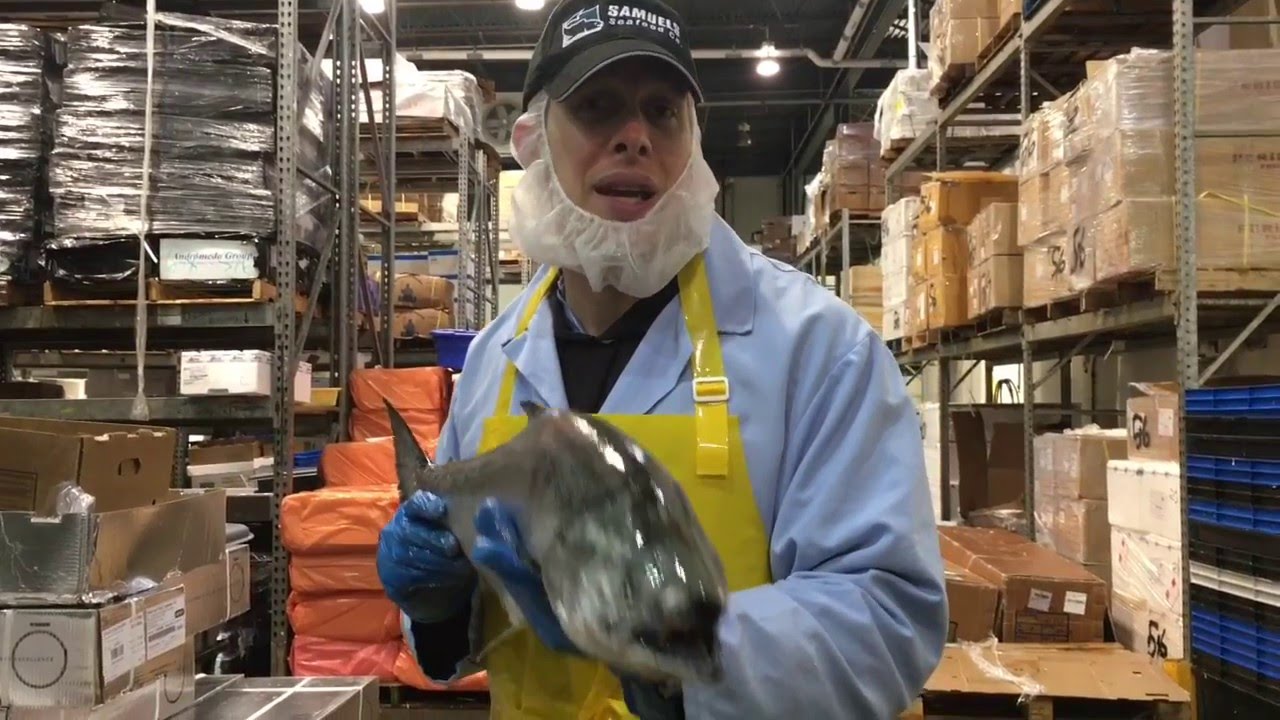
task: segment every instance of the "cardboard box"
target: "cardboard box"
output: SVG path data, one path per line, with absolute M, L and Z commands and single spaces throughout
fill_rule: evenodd
M 951 227 L 938 227 L 925 233 L 924 238 L 925 251 L 927 255 L 927 277 L 949 276 L 963 277 L 968 264 L 968 244 L 966 232 L 963 228 Z
M 1280 49 L 1241 49 L 1217 50 L 1197 49 L 1196 54 L 1196 127 L 1199 132 L 1240 134 L 1273 132 L 1280 123 Z
M 1016 308 L 1021 306 L 1023 297 L 1023 259 L 1021 255 L 1000 255 L 992 257 L 976 268 L 970 269 L 968 277 L 968 306 L 970 319 L 975 319 L 993 310 L 1004 308 Z
M 398 311 L 394 315 L 392 326 L 393 337 L 404 339 L 422 337 L 429 337 L 432 331 L 452 328 L 455 324 L 452 314 L 446 311 L 431 309 Z
M 970 706 L 983 706 L 981 695 L 1006 698 L 1003 705 L 1012 708 L 1021 704 L 1020 699 L 1026 697 L 1028 684 L 1034 683 L 1038 697 L 1129 701 L 1150 705 L 1154 700 L 1185 705 L 1190 702 L 1189 693 L 1148 660 L 1113 643 L 1091 645 L 1013 644 L 998 643 L 982 647 L 952 645 L 945 647 L 939 664 L 925 685 L 924 695 L 970 696 Z M 1003 668 L 1005 673 L 993 675 L 992 668 Z M 1050 717 L 1033 711 L 1032 717 Z M 987 708 L 998 704 L 986 701 Z
M 887 341 L 902 338 L 906 333 L 907 327 L 906 323 L 907 305 L 905 302 L 897 305 L 885 306 L 882 316 L 882 330 L 881 335 L 882 339 Z
M 1204 268 L 1280 267 L 1280 243 L 1269 242 L 1280 235 L 1275 226 L 1280 225 L 1280 137 L 1233 137 L 1229 138 L 1200 138 L 1196 142 L 1197 205 L 1197 266 Z
M 130 583 L 148 582 L 158 586 L 174 575 L 223 561 L 225 549 L 226 497 L 225 491 L 171 490 L 167 500 L 150 506 L 89 514 L 67 513 L 55 519 L 41 518 L 27 512 L 0 512 L 0 522 L 6 530 L 0 540 L 0 550 L 14 560 L 0 564 L 0 606 L 59 606 L 91 604 L 119 594 Z
M 929 312 L 930 306 L 929 299 L 930 284 L 928 280 L 914 284 L 912 290 L 911 299 L 907 311 L 907 334 L 915 334 L 926 331 L 929 327 Z
M 1018 200 L 1018 216 L 1016 236 L 1019 246 L 1026 247 L 1047 233 L 1045 226 L 1045 208 L 1048 189 L 1048 178 L 1043 175 L 1034 175 L 1019 183 Z
M 1070 560 L 1087 565 L 1108 565 L 1111 559 L 1110 544 L 1111 527 L 1108 521 L 1108 502 L 1104 500 L 1090 500 L 1070 499 L 1064 496 L 1052 498 L 1052 518 L 1048 528 L 1053 550 Z
M 963 325 L 967 322 L 967 286 L 963 275 L 933 276 L 928 281 L 928 329 L 953 327 Z
M 1023 278 L 1023 306 L 1028 308 L 1042 306 L 1051 302 L 1071 296 L 1073 292 L 1070 285 L 1069 262 L 1069 239 L 1066 234 L 1047 235 L 1024 249 Z
M 1181 544 L 1152 535 L 1119 528 L 1112 528 L 1112 575 L 1113 593 L 1135 599 L 1140 602 L 1135 610 L 1145 614 L 1138 616 L 1147 621 L 1147 628 L 1134 628 L 1135 634 L 1144 639 L 1149 634 L 1153 637 L 1155 654 L 1178 660 L 1183 656 L 1182 635 L 1182 606 L 1183 602 Z
M 1171 130 L 1120 130 L 1099 136 L 1088 161 L 1091 167 L 1092 183 L 1097 189 L 1096 199 L 1097 205 L 1090 214 L 1104 210 L 1126 199 L 1164 199 L 1172 197 L 1174 189 L 1173 135 Z
M 969 267 L 977 267 L 993 256 L 1008 255 L 1022 255 L 1017 242 L 1018 208 L 1017 203 L 991 203 L 979 213 L 969 225 L 967 236 L 969 249 Z
M 167 496 L 172 480 L 177 435 L 172 429 L 116 424 L 6 417 L 0 418 L 0 510 L 36 512 L 50 516 L 55 510 L 55 492 L 59 483 L 72 482 L 94 497 L 98 511 L 111 511 L 148 505 Z
M 976 511 L 1012 503 L 1020 506 L 1024 495 L 1025 475 L 1021 423 L 1002 419 L 1021 417 L 999 406 L 986 406 L 978 412 L 953 412 L 951 418 L 959 477 L 959 509 L 962 517 L 971 521 Z
M 1067 165 L 1057 164 L 1045 173 L 1045 194 L 1043 198 L 1043 215 L 1041 219 L 1041 233 L 1051 233 L 1065 231 L 1071 226 L 1073 208 L 1069 194 L 1070 190 L 1069 173 Z
M 1053 443 L 1053 460 L 1055 467 L 1055 488 L 1061 497 L 1072 499 L 1108 500 L 1108 461 L 1127 459 L 1127 434 L 1124 430 L 1114 431 L 1101 430 L 1096 432 L 1075 431 L 1059 435 Z
M 1123 592 L 1113 590 L 1111 596 L 1111 616 L 1116 642 L 1134 653 L 1148 658 L 1155 663 L 1184 659 L 1183 626 L 1180 607 L 1177 613 L 1163 607 L 1149 605 L 1146 601 Z
M 454 285 L 450 280 L 438 277 L 407 273 L 400 273 L 394 280 L 392 291 L 393 304 L 396 309 L 438 309 L 453 312 L 455 289 Z
M 1174 232 L 1174 205 L 1172 199 L 1159 200 L 1126 200 L 1112 207 L 1093 219 L 1086 228 L 1093 248 L 1094 273 L 1098 281 L 1110 280 L 1137 273 L 1143 273 L 1172 264 L 1175 260 L 1173 236 Z
M 994 36 L 999 29 L 999 21 L 992 15 L 980 18 L 970 18 L 952 19 L 942 27 L 943 34 L 944 66 L 976 63 L 978 56 Z
M 1110 502 L 1108 517 L 1112 526 L 1156 535 L 1171 541 L 1178 541 L 1182 536 L 1181 518 L 1183 510 L 1180 495 L 1180 468 L 1177 462 L 1138 460 L 1114 460 L 1107 464 L 1107 491 Z
M 1102 642 L 1108 597 L 1106 583 L 1076 564 L 1015 534 L 1000 530 L 959 527 L 940 527 L 939 532 L 943 558 L 959 565 L 997 586 L 1001 591 L 1001 621 L 999 639 L 1006 642 Z
M 918 231 L 913 237 L 909 247 L 910 255 L 910 278 L 913 283 L 919 283 L 925 281 L 931 275 L 929 262 L 930 256 L 925 234 Z
M 169 673 L 182 673 L 190 650 L 185 618 L 186 603 L 182 587 L 152 592 L 98 608 L 0 610 L 0 668 L 0 705 L 34 708 L 84 708 L 96 706 Z
M 170 581 L 170 585 L 184 587 L 186 595 L 186 620 L 188 633 L 193 635 L 207 631 L 249 611 L 250 555 L 247 545 L 239 545 L 227 548 L 223 560 L 184 573 Z
M 1018 197 L 1017 176 L 1001 173 L 981 171 L 953 171 L 931 174 L 930 181 L 923 184 L 921 206 L 917 225 L 923 233 L 935 228 L 952 226 L 967 227 L 978 213 L 987 205 L 993 202 L 1016 202 Z
M 247 395 L 272 396 L 272 353 L 259 350 L 240 351 L 183 351 L 180 356 L 180 394 L 196 396 L 209 395 Z M 312 385 L 312 365 L 305 361 L 299 361 L 294 378 L 294 401 L 300 403 L 310 402 Z
M 1126 410 L 1130 435 L 1127 458 L 1137 460 L 1155 460 L 1176 462 L 1180 461 L 1180 432 L 1178 422 L 1178 407 L 1180 388 L 1176 382 L 1156 383 L 1130 383 Z
M 949 630 L 947 642 L 982 642 L 993 636 L 999 604 L 999 591 L 995 586 L 960 566 L 946 561 L 944 565 L 947 598 L 949 611 Z
M 1087 290 L 1096 283 L 1096 235 L 1097 227 L 1091 222 L 1087 221 L 1082 224 L 1072 226 L 1067 234 L 1069 239 L 1067 246 L 1068 272 L 1067 285 L 1074 292 Z

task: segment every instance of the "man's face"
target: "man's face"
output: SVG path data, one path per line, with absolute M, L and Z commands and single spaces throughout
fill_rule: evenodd
M 695 121 L 688 92 L 679 75 L 662 61 L 639 58 L 613 63 L 592 76 L 563 101 L 550 103 L 547 119 L 547 133 L 553 166 L 564 192 L 577 206 L 608 220 L 628 222 L 643 218 L 682 175 L 687 165 L 692 146 Z

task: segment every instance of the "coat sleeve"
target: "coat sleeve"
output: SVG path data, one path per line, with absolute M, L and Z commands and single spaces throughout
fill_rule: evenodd
M 917 695 L 940 659 L 948 624 L 942 565 L 925 469 L 919 422 L 894 359 L 874 336 L 864 335 L 855 348 L 825 375 L 806 408 L 801 400 L 788 427 L 770 546 L 774 583 L 733 594 L 720 632 L 725 666 L 725 679 L 715 685 L 687 685 L 684 689 L 687 716 L 712 720 L 789 717 L 798 712 L 807 717 L 895 719 Z

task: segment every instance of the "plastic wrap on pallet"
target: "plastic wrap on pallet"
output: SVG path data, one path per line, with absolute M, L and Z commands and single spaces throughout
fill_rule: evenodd
M 37 236 L 37 196 L 41 189 L 46 151 L 46 125 L 43 114 L 48 97 L 45 73 L 48 53 L 44 35 L 38 30 L 24 25 L 0 24 L 0 279 L 20 275 L 31 244 Z
M 1115 130 L 1144 130 L 1173 129 L 1173 75 L 1172 54 L 1165 50 L 1135 49 L 1130 52 L 1107 60 L 1097 78 L 1100 85 L 1098 90 L 1097 127 L 1100 138 Z
M 1195 60 L 1196 80 L 1196 130 L 1210 134 L 1265 134 L 1273 132 L 1280 123 L 1280 49 L 1243 49 L 1215 50 L 1199 49 Z
M 1099 282 L 1157 269 L 1175 261 L 1172 239 L 1174 227 L 1173 199 L 1160 199 L 1146 200 L 1125 200 L 1087 221 L 1085 233 L 1091 245 L 1093 255 L 1094 277 Z
M 929 94 L 932 82 L 929 70 L 902 69 L 897 72 L 877 102 L 874 135 L 879 141 L 882 155 L 888 153 L 895 141 L 909 141 L 928 131 L 934 123 L 939 112 L 939 102 Z
M 1037 307 L 1068 296 L 1072 294 L 1069 283 L 1068 262 L 1068 245 L 1069 239 L 1066 233 L 1059 233 L 1043 237 L 1024 248 L 1024 258 L 1023 303 L 1024 307 Z
M 272 26 L 161 12 L 157 19 L 151 140 L 152 160 L 147 227 L 150 237 L 272 238 L 275 232 L 275 30 Z M 147 60 L 145 30 L 136 25 L 74 27 L 67 35 L 66 65 L 50 170 L 56 233 L 47 243 L 52 274 L 59 279 L 87 282 L 127 279 L 136 273 L 136 260 L 123 260 L 136 252 L 143 161 Z M 332 100 L 331 82 L 321 73 L 300 72 L 297 82 L 301 97 L 297 156 L 299 167 L 329 182 L 327 116 Z M 335 216 L 332 196 L 318 185 L 299 176 L 296 224 L 300 243 L 315 250 L 331 234 Z M 72 251 L 99 253 L 104 261 L 98 272 L 82 273 Z M 311 57 L 300 48 L 300 66 L 308 67 Z
M 1112 616 L 1117 640 L 1133 651 L 1151 655 L 1161 659 L 1180 659 L 1184 656 L 1182 614 L 1183 593 L 1182 580 L 1182 544 L 1153 534 L 1113 526 L 1111 541 Z
M 882 214 L 881 231 L 882 307 L 887 311 L 907 303 L 910 285 L 910 261 L 911 245 L 920 204 L 920 197 L 908 197 L 895 202 Z M 899 317 L 895 331 L 901 331 L 901 317 Z
M 471 73 L 457 70 L 437 71 L 418 70 L 409 62 L 398 62 L 396 66 L 396 115 L 398 120 L 411 118 L 444 119 L 454 124 L 465 135 L 477 138 L 482 122 L 481 113 L 485 103 L 476 77 Z M 383 89 L 384 83 L 379 82 L 371 91 L 374 118 L 377 123 L 382 121 Z M 362 122 L 366 121 L 367 109 L 362 98 L 357 108 Z

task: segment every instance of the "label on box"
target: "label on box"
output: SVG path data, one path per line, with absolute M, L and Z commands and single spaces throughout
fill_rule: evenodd
M 1042 612 L 1049 612 L 1052 604 L 1052 593 L 1047 592 L 1037 589 L 1031 588 L 1028 603 L 1028 608 Z
M 145 620 L 142 615 L 135 615 L 102 631 L 101 641 L 102 645 L 103 679 L 108 683 L 143 664 L 146 659 L 146 641 Z
M 1167 408 L 1158 410 L 1158 415 L 1157 434 L 1161 436 L 1172 437 L 1174 433 L 1175 421 L 1175 414 L 1173 409 Z
M 146 610 L 146 657 L 148 661 L 183 646 L 186 640 L 186 599 L 183 594 L 175 598 L 159 604 Z
M 1075 615 L 1085 615 L 1087 608 L 1088 598 L 1087 594 L 1073 591 L 1069 591 L 1065 593 L 1064 602 L 1064 612 Z

